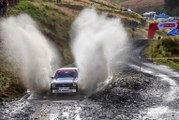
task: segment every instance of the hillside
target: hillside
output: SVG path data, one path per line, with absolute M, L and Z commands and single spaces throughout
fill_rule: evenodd
M 143 12 L 155 10 L 154 11 L 160 10 L 158 11 L 163 10 L 164 0 L 116 0 L 116 2 L 120 3 L 121 6 L 125 7 L 130 8 L 135 11 L 142 13 Z
M 69 32 L 71 25 L 73 21 L 80 11 L 81 10 L 86 7 L 94 7 L 99 11 L 106 12 L 108 13 L 110 17 L 120 17 L 126 25 L 131 21 L 135 21 L 139 23 L 143 22 L 143 18 L 139 15 L 138 14 L 133 12 L 129 13 L 122 12 L 120 8 L 122 7 L 118 4 L 114 3 L 109 0 L 103 1 L 105 0 L 62 0 L 62 3 L 61 3 L 57 5 L 55 1 L 48 2 L 47 0 L 37 0 L 39 1 L 31 0 L 21 0 L 19 4 L 9 9 L 6 16 L 18 15 L 20 13 L 26 13 L 30 15 L 37 23 L 40 29 L 51 41 L 57 48 L 59 52 L 62 55 L 63 65 L 68 65 L 73 63 L 73 59 L 69 48 Z M 12 66 L 8 64 L 7 59 L 4 55 L 4 53 L 1 48 L 2 46 L 0 42 L 0 96 L 9 97 L 7 96 L 17 95 L 24 92 L 24 88 L 23 90 L 19 81 L 18 70 Z
M 122 18 L 123 22 L 126 23 L 130 22 L 132 20 L 136 21 L 139 23 L 144 19 L 139 15 L 135 13 L 124 13 L 120 11 L 121 7 L 117 4 L 110 2 L 110 0 L 105 1 L 101 0 L 82 0 L 78 1 L 70 0 L 63 0 L 61 4 L 57 5 L 53 2 L 43 2 L 39 0 L 38 2 L 32 2 L 29 0 L 22 0 L 19 4 L 19 5 L 13 8 L 8 11 L 8 15 L 14 15 L 18 14 L 22 12 L 28 13 L 30 15 L 36 20 L 40 27 L 43 33 L 44 33 L 59 46 L 59 49 L 62 54 L 63 52 L 63 58 L 65 59 L 65 63 L 63 64 L 68 64 L 72 62 L 73 61 L 69 61 L 68 56 L 70 55 L 69 53 L 65 54 L 65 49 L 68 48 L 68 39 L 69 41 L 68 33 L 72 22 L 81 10 L 86 7 L 94 7 L 98 10 L 101 11 L 106 12 L 112 17 L 118 17 Z

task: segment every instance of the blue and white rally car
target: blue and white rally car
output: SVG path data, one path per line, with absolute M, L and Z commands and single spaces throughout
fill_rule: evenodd
M 53 81 L 52 79 L 51 86 L 51 93 L 76 93 L 78 90 L 77 80 L 78 78 L 78 72 L 77 68 L 61 68 L 57 70 L 56 71 L 54 77 L 52 77 Z

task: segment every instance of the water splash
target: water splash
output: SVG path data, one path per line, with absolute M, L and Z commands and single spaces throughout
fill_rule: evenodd
M 59 56 L 56 51 L 54 47 L 48 40 L 38 29 L 38 28 L 36 24 L 31 17 L 26 14 L 19 14 L 21 15 L 6 18 L 1 21 L 0 26 L 1 33 L 1 37 L 3 44 L 4 50 L 6 51 L 6 55 L 8 59 L 8 61 L 11 65 L 16 67 L 23 83 L 27 89 L 29 89 L 33 91 L 40 90 L 45 90 L 49 89 L 50 85 L 50 76 L 56 66 L 59 66 L 60 62 Z
M 84 9 L 79 15 L 76 19 L 72 25 L 71 31 L 70 34 L 72 40 L 71 43 L 71 47 L 75 60 L 76 65 L 79 69 L 79 79 L 78 83 L 80 88 L 81 89 L 85 90 L 87 94 L 90 94 L 96 91 L 103 89 L 112 79 L 111 79 L 114 74 L 120 70 L 122 70 L 123 66 L 127 59 L 128 53 L 128 51 L 130 47 L 127 36 L 127 33 L 123 26 L 122 21 L 118 18 L 110 18 L 105 14 L 99 14 L 93 9 Z

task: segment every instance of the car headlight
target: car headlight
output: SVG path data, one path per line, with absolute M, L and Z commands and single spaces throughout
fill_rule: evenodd
M 50 85 L 53 87 L 55 87 L 55 84 L 53 83 Z

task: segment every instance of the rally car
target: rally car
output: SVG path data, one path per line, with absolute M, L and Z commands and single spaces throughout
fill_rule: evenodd
M 78 81 L 78 72 L 77 68 L 59 68 L 61 69 L 57 69 L 55 73 L 54 77 L 52 77 L 51 86 L 51 93 L 76 93 L 78 90 L 77 79 Z

